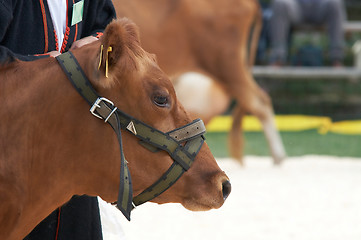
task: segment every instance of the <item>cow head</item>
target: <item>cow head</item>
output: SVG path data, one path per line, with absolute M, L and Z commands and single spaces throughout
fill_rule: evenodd
M 74 51 L 74 55 L 83 62 L 84 70 L 99 94 L 113 101 L 120 110 L 163 132 L 168 132 L 192 122 L 182 106 L 178 101 L 171 82 L 158 66 L 154 55 L 145 52 L 140 45 L 138 30 L 132 22 L 126 19 L 121 19 L 111 23 L 106 29 L 103 36 L 99 42 Z M 218 166 L 207 145 L 203 144 L 192 166 L 173 186 L 151 201 L 158 203 L 176 202 L 191 210 L 206 210 L 220 207 L 230 192 L 230 186 L 228 178 Z M 158 180 L 174 161 L 166 151 L 151 152 L 140 144 L 138 138 L 128 132 L 122 132 L 124 143 L 124 151 L 132 178 L 134 195 L 138 194 Z M 106 142 L 111 146 L 106 149 L 107 154 L 101 149 L 92 149 L 92 151 L 100 151 L 95 155 L 104 156 L 92 167 L 105 172 L 105 179 L 92 184 L 92 188 L 87 194 L 99 192 L 101 197 L 110 203 L 117 200 L 119 180 L 119 171 L 120 159 L 118 143 L 113 132 L 105 129 L 109 126 L 101 126 L 108 133 Z

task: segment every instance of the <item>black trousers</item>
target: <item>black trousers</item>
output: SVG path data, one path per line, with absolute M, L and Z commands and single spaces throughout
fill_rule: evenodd
M 38 225 L 24 240 L 98 240 L 102 240 L 102 232 L 98 202 L 97 197 L 81 196 L 74 196 L 70 201 L 60 208 L 56 210 L 40 223 Z

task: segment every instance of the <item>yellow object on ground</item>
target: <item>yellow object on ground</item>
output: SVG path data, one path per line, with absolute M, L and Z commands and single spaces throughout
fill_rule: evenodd
M 361 134 L 361 120 L 353 121 L 332 122 L 331 118 L 327 117 L 322 117 L 299 115 L 279 115 L 275 117 L 276 126 L 279 131 L 300 131 L 314 129 L 318 129 L 320 134 L 326 134 L 327 132 L 331 132 L 343 134 Z M 207 126 L 207 130 L 211 132 L 226 132 L 230 130 L 232 124 L 232 120 L 231 116 L 218 116 L 211 121 Z M 262 127 L 261 124 L 257 118 L 253 116 L 246 116 L 243 120 L 243 127 L 244 131 L 262 131 Z
M 360 120 L 357 120 L 353 121 L 346 121 L 336 122 L 332 124 L 330 131 L 335 133 L 348 134 L 361 134 L 361 122 Z

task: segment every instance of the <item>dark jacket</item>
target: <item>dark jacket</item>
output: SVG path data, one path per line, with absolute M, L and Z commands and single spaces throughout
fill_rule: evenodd
M 80 196 L 74 196 L 68 203 L 53 212 L 37 226 L 24 240 L 102 240 L 102 230 L 99 209 L 98 202 L 96 197 Z

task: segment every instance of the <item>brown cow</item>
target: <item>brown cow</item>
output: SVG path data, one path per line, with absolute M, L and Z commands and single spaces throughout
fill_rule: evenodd
M 100 196 L 108 202 L 116 202 L 119 184 L 120 155 L 118 141 L 111 127 L 89 114 L 89 106 L 74 88 L 54 58 L 48 58 L 30 62 L 23 62 L 16 60 L 0 67 L 0 116 L 1 120 L 0 129 L 0 239 L 15 240 L 22 239 L 43 219 L 52 211 L 66 202 L 74 195 L 83 195 Z M 73 53 L 91 83 L 101 96 L 111 99 L 118 108 L 162 132 L 166 132 L 189 123 L 190 119 L 177 99 L 171 82 L 159 68 L 153 56 L 145 52 L 139 45 L 138 33 L 135 25 L 125 18 L 112 23 L 107 27 L 101 40 L 77 49 Z M 192 211 L 220 208 L 230 191 L 230 185 L 224 172 L 219 168 L 208 147 L 204 144 L 190 169 L 170 188 L 152 201 L 158 203 L 177 202 Z M 128 132 L 122 130 L 124 150 L 133 181 L 133 194 L 137 195 L 158 179 L 174 161 L 164 150 L 153 153 L 139 144 L 139 140 Z M 109 79 L 104 76 L 104 63 L 98 71 L 101 44 L 113 47 L 112 51 L 109 55 Z
M 224 112 L 229 105 L 230 98 L 236 99 L 237 103 L 234 112 L 234 121 L 230 135 L 230 143 L 231 155 L 241 161 L 243 143 L 240 123 L 244 114 L 251 113 L 259 119 L 263 126 L 275 163 L 279 164 L 286 155 L 280 136 L 275 127 L 273 110 L 269 96 L 259 87 L 253 78 L 250 68 L 254 61 L 254 55 L 261 25 L 261 14 L 259 5 L 257 0 L 155 0 L 150 1 L 144 0 L 113 0 L 118 16 L 127 16 L 135 21 L 141 30 L 141 39 L 145 49 L 157 54 L 159 64 L 164 71 L 172 77 L 181 101 L 186 109 L 205 120 L 209 120 L 213 117 Z M 182 74 L 187 72 L 195 72 L 205 75 L 207 79 L 203 77 L 201 85 L 195 83 L 187 84 L 178 78 Z M 247 52 L 247 46 L 253 22 L 256 22 L 249 58 Z M 209 93 L 199 93 L 203 90 Z M 188 93 L 183 95 L 180 91 Z M 195 96 L 192 92 L 197 92 Z M 174 81 L 177 77 L 178 81 Z

